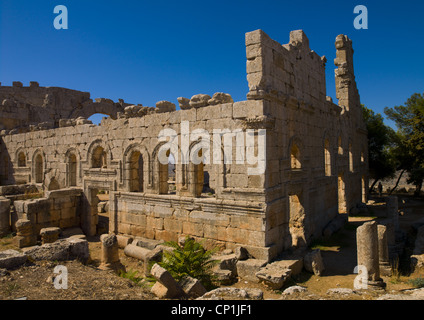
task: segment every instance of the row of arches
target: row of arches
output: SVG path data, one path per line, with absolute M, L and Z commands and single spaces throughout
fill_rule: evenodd
M 292 138 L 290 145 L 290 168 L 293 170 L 302 168 L 303 156 L 301 152 L 302 144 L 298 138 Z M 333 174 L 332 163 L 332 156 L 330 140 L 325 137 L 323 145 L 324 171 L 325 176 L 330 176 Z M 348 143 L 348 162 L 349 172 L 354 172 L 354 159 L 352 147 L 352 143 Z M 343 155 L 344 151 L 342 146 L 341 137 L 338 137 L 338 147 L 337 151 L 338 155 Z M 365 163 L 365 154 L 362 149 L 360 156 L 361 163 Z
M 160 161 L 158 152 L 160 145 L 154 149 L 151 157 L 145 147 L 140 144 L 133 144 L 126 149 L 123 155 L 123 161 L 121 169 L 121 181 L 129 192 L 145 192 L 147 188 L 152 190 L 152 192 L 161 194 L 176 193 L 178 187 L 180 191 L 186 191 L 186 195 L 200 196 L 205 185 L 204 164 L 203 159 L 199 164 L 176 165 L 175 156 L 169 149 L 166 153 L 166 162 Z M 88 155 L 88 170 L 90 175 L 90 170 L 95 169 L 91 174 L 96 174 L 97 170 L 110 169 L 114 172 L 120 166 L 116 161 L 114 166 L 111 166 L 112 157 L 108 148 L 103 146 L 101 141 L 97 141 L 89 148 Z M 77 186 L 78 182 L 78 173 L 82 172 L 80 166 L 81 159 L 79 153 L 76 149 L 72 148 L 65 153 L 64 162 L 66 166 L 66 180 L 65 185 L 68 187 Z M 32 180 L 36 183 L 43 183 L 46 169 L 46 157 L 44 153 L 41 149 L 37 149 L 33 155 L 31 166 Z M 16 156 L 16 163 L 19 168 L 28 168 L 27 163 L 27 156 L 23 150 L 19 150 Z M 181 170 L 180 179 L 177 186 L 176 179 L 176 171 Z M 202 148 L 197 155 L 202 159 Z

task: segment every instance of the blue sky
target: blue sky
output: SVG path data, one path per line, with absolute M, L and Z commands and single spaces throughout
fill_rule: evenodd
M 303 29 L 308 37 L 311 49 L 327 57 L 327 94 L 335 100 L 334 75 L 335 39 L 338 34 L 347 34 L 353 41 L 356 79 L 362 103 L 381 114 L 386 106 L 402 105 L 414 92 L 424 93 L 424 27 L 423 20 L 424 4 L 423 0 L 387 1 L 338 0 L 305 1 L 230 1 L 108 1 L 58 0 L 52 1 L 0 0 L 0 81 L 4 85 L 11 85 L 13 81 L 22 81 L 26 86 L 31 81 L 38 81 L 41 86 L 56 86 L 91 92 L 91 98 L 105 97 L 116 101 L 121 98 L 130 103 L 154 106 L 157 101 L 168 100 L 177 104 L 177 96 L 189 97 L 199 93 L 225 92 L 231 94 L 235 101 L 245 100 L 248 93 L 244 38 L 246 32 L 262 29 L 279 43 L 288 43 L 290 30 Z M 69 30 L 56 30 L 53 26 L 54 15 L 53 10 L 56 5 L 64 5 L 68 8 Z M 353 10 L 356 5 L 365 5 L 368 9 L 368 30 L 356 30 L 353 25 L 354 16 Z

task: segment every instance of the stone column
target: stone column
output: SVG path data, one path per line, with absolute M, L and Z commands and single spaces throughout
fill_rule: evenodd
M 387 227 L 384 225 L 380 225 L 380 223 L 377 227 L 378 235 L 378 244 L 379 258 L 380 272 L 382 275 L 389 276 L 391 275 L 391 268 L 389 260 L 388 240 L 387 237 Z
M 124 269 L 124 268 L 120 262 L 119 255 L 119 249 L 118 242 L 117 238 L 115 234 L 104 234 L 100 236 L 101 244 L 101 263 L 98 269 L 105 270 L 114 270 L 116 271 Z
M 380 277 L 379 262 L 378 237 L 377 223 L 374 221 L 364 223 L 362 226 L 357 228 L 357 262 L 358 266 L 364 266 L 366 269 L 368 277 L 367 285 L 369 289 L 381 288 L 385 287 L 385 284 Z
M 33 228 L 32 224 L 30 220 L 23 219 L 19 219 L 16 223 L 17 236 L 14 239 L 14 244 L 20 248 L 32 246 L 36 245 L 37 240 L 35 235 L 34 234 Z
M 3 237 L 7 235 L 11 232 L 10 219 L 10 200 L 3 197 L 0 197 L 0 237 Z

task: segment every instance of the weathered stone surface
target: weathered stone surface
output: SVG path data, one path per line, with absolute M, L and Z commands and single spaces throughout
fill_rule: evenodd
M 292 257 L 282 260 L 278 260 L 273 262 L 273 264 L 278 265 L 280 268 L 285 269 L 290 269 L 292 274 L 290 275 L 295 276 L 302 272 L 304 263 L 302 258 L 296 258 Z
M 219 283 L 221 285 L 228 285 L 232 284 L 235 280 L 234 274 L 229 270 L 225 270 L 218 268 L 214 268 L 212 271 L 213 274 L 215 278 L 215 281 Z
M 233 288 L 219 288 L 212 290 L 208 292 L 197 300 L 263 300 L 263 291 L 259 289 L 249 288 Z
M 42 242 L 42 244 L 51 243 L 56 241 L 59 237 L 61 231 L 60 228 L 56 227 L 51 227 L 47 228 L 44 228 L 40 230 L 40 234 Z
M 187 276 L 178 282 L 178 283 L 186 294 L 190 297 L 193 298 L 197 298 L 205 294 L 207 291 L 205 288 L 198 279 L 193 278 L 189 276 Z
M 196 108 L 203 107 L 207 106 L 209 101 L 211 98 L 209 95 L 205 94 L 198 94 L 193 96 L 192 96 L 190 100 L 190 106 Z
M 35 246 L 23 249 L 23 252 L 29 257 L 34 260 L 64 261 L 69 260 L 76 259 L 87 260 L 89 256 L 88 243 L 86 240 L 78 239 L 60 239 L 53 243 L 49 243 L 39 246 Z
M 11 232 L 11 228 L 9 220 L 10 220 L 10 200 L 3 197 L 0 197 L 0 238 L 7 235 Z
M 9 269 L 7 270 L 13 269 L 19 267 L 24 264 L 27 260 L 27 255 L 23 254 L 18 251 L 14 250 L 9 249 L 11 250 L 7 250 L 0 252 L 0 268 Z
M 284 295 L 291 295 L 293 294 L 307 292 L 307 288 L 300 286 L 291 286 L 287 288 L 281 293 Z
M 104 234 L 100 236 L 101 246 L 101 263 L 99 268 L 103 270 L 109 270 L 113 269 L 115 270 L 120 269 L 124 269 L 120 262 L 119 255 L 119 251 L 118 242 L 117 238 L 115 234 Z
M 306 254 L 304 258 L 304 266 L 306 270 L 313 273 L 318 276 L 322 275 L 322 274 L 325 269 L 320 250 L 316 249 Z
M 182 289 L 179 285 L 167 270 L 161 267 L 157 264 L 154 264 L 151 269 L 151 275 L 156 278 L 159 283 L 167 289 L 164 297 L 171 298 L 176 298 L 184 295 L 184 291 Z M 152 287 L 152 292 L 156 294 L 158 290 L 159 284 L 154 290 Z M 162 292 L 165 290 L 161 289 L 160 291 Z
M 368 275 L 367 287 L 372 288 L 384 287 L 385 284 L 380 277 L 379 259 L 378 246 L 378 237 L 377 224 L 375 220 L 370 222 L 365 222 L 364 224 L 357 228 L 356 239 L 357 237 L 357 260 L 358 266 L 363 266 L 366 268 Z
M 239 246 L 235 248 L 234 252 L 237 260 L 247 260 L 249 257 L 248 251 L 243 247 Z
M 225 93 L 219 92 L 218 92 L 214 94 L 211 99 L 208 100 L 208 104 L 210 105 L 214 105 L 228 103 L 232 103 L 233 101 L 231 95 Z
M 122 249 L 123 249 L 128 245 L 132 243 L 133 239 L 133 238 L 129 236 L 117 235 L 116 235 L 118 243 L 118 247 Z
M 190 103 L 190 99 L 182 97 L 178 97 L 177 100 L 179 103 L 179 107 L 183 110 L 191 108 Z
M 271 263 L 262 268 L 255 274 L 259 281 L 263 283 L 267 286 L 274 290 L 278 290 L 282 288 L 285 282 L 291 275 L 291 270 L 287 268 L 282 268 L 277 264 Z
M 140 247 L 146 248 L 150 250 L 152 250 L 156 248 L 159 245 L 163 244 L 165 242 L 162 240 L 150 239 L 144 238 L 140 238 L 138 237 L 133 240 L 132 244 L 134 244 Z
M 212 257 L 212 259 L 218 261 L 217 266 L 217 268 L 219 268 L 223 270 L 230 270 L 233 275 L 236 276 L 237 274 L 237 268 L 236 263 L 237 265 L 237 259 L 235 255 L 236 254 L 229 254 L 227 255 L 217 255 Z
M 172 112 L 176 110 L 176 108 L 175 104 L 168 101 L 160 101 L 156 103 L 156 111 L 157 113 Z
M 238 275 L 241 279 L 248 280 L 254 282 L 258 282 L 258 278 L 256 277 L 256 273 L 263 267 L 267 264 L 267 260 L 251 259 L 247 259 L 249 260 L 238 261 L 236 265 L 237 269 L 237 273 Z

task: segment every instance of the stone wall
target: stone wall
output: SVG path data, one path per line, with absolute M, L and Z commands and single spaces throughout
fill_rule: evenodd
M 359 203 L 366 201 L 367 171 L 367 137 L 353 70 L 353 52 L 351 40 L 341 34 L 336 39 L 336 86 L 338 105 L 326 96 L 325 71 L 326 59 L 310 49 L 306 35 L 301 30 L 290 32 L 290 43 L 281 45 L 260 30 L 246 33 L 247 75 L 249 90 L 246 101 L 234 102 L 229 94 L 222 93 L 194 95 L 191 99 L 178 97 L 179 111 L 172 102 L 159 101 L 154 108 L 101 99 L 92 102 L 85 93 L 76 94 L 81 100 L 55 99 L 51 110 L 68 109 L 68 113 L 54 113 L 52 127 L 20 127 L 1 131 L 0 164 L 3 184 L 26 182 L 34 183 L 45 191 L 73 187 L 81 188 L 82 192 L 80 224 L 88 235 L 95 234 L 97 221 L 97 191 L 108 190 L 110 195 L 109 230 L 122 234 L 175 241 L 179 235 L 190 235 L 204 239 L 211 245 L 226 247 L 246 246 L 254 256 L 270 260 L 282 251 L 307 245 L 312 239 L 321 237 L 323 228 L 340 213 L 347 213 Z M 112 118 L 103 120 L 98 127 L 83 119 L 94 110 L 102 110 Z M 161 165 L 159 158 L 170 153 L 177 159 L 174 182 L 169 179 L 170 166 Z M 22 87 L 14 85 L 14 89 L 2 89 L 11 92 L 6 100 L 19 100 Z M 193 154 L 202 158 L 203 165 L 183 162 Z M 165 152 L 161 151 L 173 138 L 179 143 Z M 252 163 L 247 160 L 250 151 L 256 161 Z M 47 89 L 38 88 L 41 98 Z M 253 147 L 248 144 L 248 137 L 253 137 Z M 205 140 L 211 143 L 205 147 Z
M 79 227 L 81 224 L 80 210 L 81 206 L 81 198 L 82 190 L 77 188 L 72 188 L 68 189 L 65 189 L 47 192 L 46 193 L 44 198 L 25 200 L 19 200 L 13 201 L 18 219 L 26 219 L 31 221 L 34 231 L 37 236 L 42 228 L 53 227 L 58 227 L 62 229 L 74 227 Z

